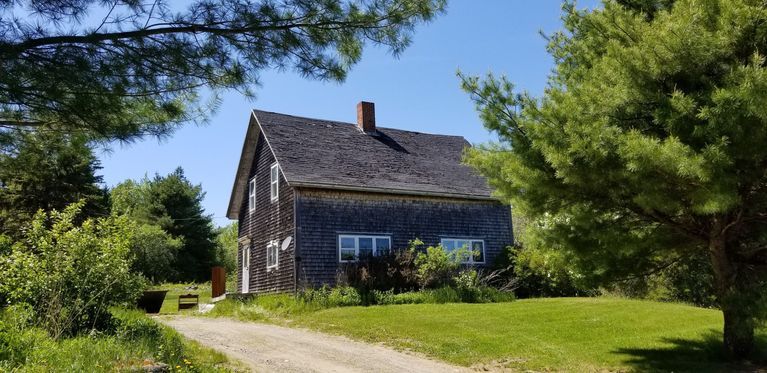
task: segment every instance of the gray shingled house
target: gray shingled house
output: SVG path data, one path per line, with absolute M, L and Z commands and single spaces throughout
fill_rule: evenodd
M 257 110 L 252 112 L 228 208 L 228 218 L 239 220 L 238 290 L 244 293 L 257 292 L 296 291 L 298 284 L 318 286 L 335 282 L 340 263 L 356 261 L 359 257 L 407 247 L 409 240 L 418 238 L 428 245 L 442 244 L 447 250 L 466 246 L 475 253 L 466 264 L 479 266 L 490 265 L 503 247 L 512 244 L 510 209 L 493 197 L 485 179 L 461 163 L 462 151 L 470 145 L 463 137 L 420 133 L 396 129 L 376 127 L 373 103 L 361 102 L 357 108 L 357 124 L 306 118 Z

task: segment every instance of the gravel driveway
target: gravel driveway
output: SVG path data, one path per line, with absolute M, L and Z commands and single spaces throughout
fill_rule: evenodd
M 221 318 L 164 317 L 157 320 L 172 327 L 185 336 L 206 346 L 220 351 L 250 367 L 253 371 L 306 372 L 459 372 L 465 369 L 384 347 L 350 340 L 344 337 L 336 336 L 300 329 L 295 329 L 265 324 L 237 321 Z

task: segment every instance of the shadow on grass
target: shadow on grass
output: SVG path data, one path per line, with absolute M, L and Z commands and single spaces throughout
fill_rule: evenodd
M 751 363 L 730 363 L 726 361 L 723 351 L 722 333 L 712 329 L 700 339 L 663 338 L 662 342 L 672 345 L 664 348 L 623 348 L 612 351 L 613 353 L 630 356 L 623 362 L 639 371 L 707 372 L 767 372 L 767 353 L 764 348 L 767 341 L 766 335 L 757 336 L 757 345 L 760 349 L 755 362 Z

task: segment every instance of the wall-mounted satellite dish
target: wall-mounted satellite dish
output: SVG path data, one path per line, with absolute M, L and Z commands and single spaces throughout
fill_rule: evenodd
M 292 236 L 289 236 L 283 240 L 281 247 L 282 251 L 283 251 L 287 250 L 290 245 L 292 241 Z

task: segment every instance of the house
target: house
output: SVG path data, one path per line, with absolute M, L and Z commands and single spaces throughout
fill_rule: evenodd
M 340 263 L 355 261 L 361 256 L 407 247 L 410 240 L 418 238 L 428 245 L 442 244 L 446 248 L 467 247 L 475 254 L 467 259 L 467 264 L 479 266 L 490 265 L 503 248 L 512 243 L 511 209 L 493 197 L 485 179 L 461 162 L 463 150 L 471 145 L 461 136 L 435 135 L 376 126 L 373 103 L 361 102 L 357 107 L 357 124 L 306 118 L 257 110 L 252 112 L 226 216 L 239 221 L 238 290 L 244 293 L 257 292 L 295 291 L 299 285 L 318 286 L 335 282 Z

